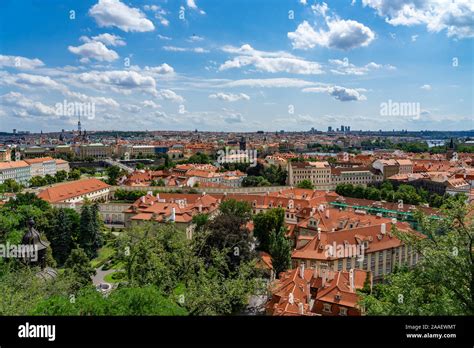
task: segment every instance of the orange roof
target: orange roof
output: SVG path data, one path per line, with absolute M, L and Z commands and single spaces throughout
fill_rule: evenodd
M 79 180 L 50 187 L 42 191 L 38 195 L 38 197 L 51 203 L 59 202 L 75 197 L 81 196 L 90 193 L 105 189 L 109 187 L 109 185 L 100 180 L 93 178 L 88 179 Z
M 22 160 L 20 161 L 14 161 L 4 162 L 0 162 L 0 170 L 11 169 L 16 168 L 25 167 L 29 166 L 29 164 Z
M 39 157 L 41 158 L 25 159 L 25 163 L 26 162 L 31 165 L 32 164 L 41 163 L 49 161 L 51 161 L 55 160 L 51 157 Z
M 355 291 L 363 288 L 368 274 L 368 272 L 362 270 L 354 269 L 354 287 L 351 289 L 350 282 L 350 273 L 347 271 L 338 271 L 335 276 L 318 291 L 316 298 L 315 300 L 330 303 L 336 303 L 343 306 L 353 308 L 357 306 L 358 296 Z

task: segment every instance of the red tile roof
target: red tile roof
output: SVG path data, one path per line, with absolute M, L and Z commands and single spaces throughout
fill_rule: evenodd
M 48 188 L 42 191 L 38 195 L 38 197 L 51 203 L 59 202 L 75 197 L 91 193 L 111 187 L 109 185 L 100 180 L 94 178 L 90 178 L 56 185 Z

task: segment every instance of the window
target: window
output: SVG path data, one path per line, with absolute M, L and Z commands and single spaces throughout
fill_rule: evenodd
M 347 308 L 341 307 L 339 309 L 339 315 L 343 316 L 347 316 Z
M 323 307 L 323 311 L 326 312 L 331 312 L 331 305 L 326 303 L 324 303 Z

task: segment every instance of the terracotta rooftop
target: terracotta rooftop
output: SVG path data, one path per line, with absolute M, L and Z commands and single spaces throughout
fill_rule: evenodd
M 57 186 L 50 187 L 42 191 L 38 195 L 38 197 L 51 203 L 59 202 L 75 197 L 84 195 L 90 193 L 105 189 L 109 187 L 109 185 L 100 180 L 94 178 L 90 178 L 56 185 Z

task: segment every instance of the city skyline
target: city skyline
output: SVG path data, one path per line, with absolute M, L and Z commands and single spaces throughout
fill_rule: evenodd
M 473 130 L 472 77 L 472 57 L 474 29 L 474 5 L 468 1 L 389 1 L 357 0 L 317 2 L 301 0 L 268 2 L 264 1 L 219 2 L 215 1 L 142 1 L 122 2 L 117 0 L 45 2 L 31 0 L 28 7 L 13 1 L 4 1 L 1 6 L 0 75 L 1 131 L 28 130 L 33 132 L 77 129 L 78 110 L 73 107 L 68 113 L 66 105 L 78 102 L 94 109 L 80 119 L 85 130 L 132 130 L 273 131 L 327 130 L 328 126 L 348 125 L 353 130 Z M 65 107 L 58 112 L 58 104 Z

